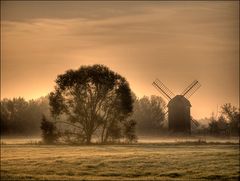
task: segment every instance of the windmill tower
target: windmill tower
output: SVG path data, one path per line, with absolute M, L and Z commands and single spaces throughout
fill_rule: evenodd
M 180 95 L 174 95 L 160 80 L 156 79 L 153 83 L 153 86 L 169 101 L 167 105 L 168 109 L 169 110 L 165 113 L 168 113 L 168 128 L 170 132 L 177 133 L 185 133 L 190 134 L 191 132 L 191 122 L 195 127 L 199 126 L 197 121 L 192 119 L 191 116 L 190 111 L 191 105 L 189 100 L 190 96 L 194 94 L 196 90 L 200 88 L 201 84 L 196 80 L 191 83 L 188 87 L 186 87 Z

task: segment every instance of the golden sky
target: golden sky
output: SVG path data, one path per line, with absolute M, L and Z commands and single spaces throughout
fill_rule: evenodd
M 20 96 L 27 99 L 36 98 L 48 94 L 53 88 L 56 76 L 69 69 L 77 69 L 82 65 L 103 64 L 124 76 L 129 82 L 131 88 L 139 98 L 145 95 L 159 94 L 151 83 L 158 77 L 173 93 L 178 94 L 195 79 L 199 80 L 202 86 L 190 99 L 192 106 L 192 115 L 196 118 L 209 117 L 212 111 L 217 112 L 217 106 L 229 102 L 239 107 L 239 5 L 237 1 L 227 2 L 222 1 L 204 2 L 199 1 L 169 2 L 158 1 L 154 2 L 122 2 L 114 1 L 104 2 L 58 1 L 51 2 L 47 1 L 42 2 L 34 1 L 30 2 L 18 1 L 1 2 L 1 98 L 9 98 Z

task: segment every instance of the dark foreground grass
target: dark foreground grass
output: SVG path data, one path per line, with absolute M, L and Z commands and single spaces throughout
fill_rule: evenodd
M 33 145 L 1 145 L 1 180 L 239 180 L 239 149 L 238 145 L 214 145 L 209 144 L 205 145 L 201 145 L 171 144 L 167 145 L 157 144 L 141 144 L 137 145 L 103 145 L 81 146 L 73 146 L 59 145 L 55 146 Z

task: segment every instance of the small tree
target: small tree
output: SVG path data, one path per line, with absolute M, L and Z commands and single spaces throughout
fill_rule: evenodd
M 114 121 L 116 122 L 112 122 L 107 129 L 107 134 L 106 132 L 107 136 L 104 138 L 106 139 L 108 138 L 109 139 L 113 142 L 120 139 L 122 137 L 121 130 L 121 126 L 118 122 Z M 107 140 L 105 140 L 102 142 L 107 142 Z
M 137 124 L 135 120 L 132 119 L 127 121 L 124 123 L 124 135 L 127 141 L 128 142 L 130 143 L 135 142 L 137 141 L 136 132 L 135 134 L 136 130 L 136 124 Z
M 240 123 L 240 114 L 239 109 L 237 109 L 234 105 L 233 107 L 230 103 L 226 103 L 228 104 L 225 104 L 221 107 L 222 111 L 221 110 L 222 115 L 227 121 L 229 124 L 229 130 L 231 135 L 239 135 Z
M 52 122 L 47 120 L 44 114 L 42 117 L 41 126 L 42 134 L 43 142 L 47 144 L 52 144 L 56 142 L 58 137 L 57 132 L 56 126 Z

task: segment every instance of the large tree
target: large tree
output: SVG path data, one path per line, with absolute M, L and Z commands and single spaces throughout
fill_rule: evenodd
M 100 65 L 95 65 L 91 66 L 83 66 L 76 70 L 69 70 L 57 77 L 56 82 L 55 90 L 51 92 L 49 98 L 52 115 L 57 119 L 61 116 L 66 117 L 64 123 L 68 124 L 71 130 L 67 132 L 79 139 L 80 137 L 82 142 L 90 143 L 93 135 L 98 133 L 102 142 L 107 141 L 112 134 L 111 131 L 114 124 L 115 128 L 120 128 L 131 114 L 133 107 L 133 102 L 128 82 L 123 77 L 107 68 L 106 66 Z

